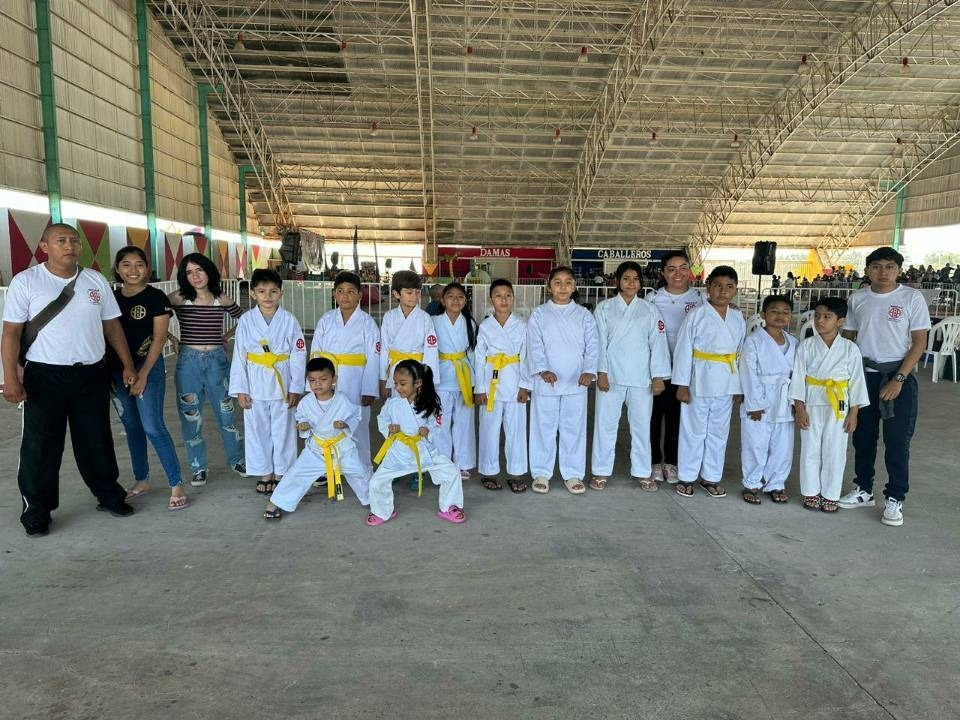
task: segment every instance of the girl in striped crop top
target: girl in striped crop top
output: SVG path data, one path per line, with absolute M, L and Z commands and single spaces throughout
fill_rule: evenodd
M 242 476 L 246 476 L 243 443 L 236 421 L 234 400 L 227 393 L 229 362 L 224 346 L 234 332 L 223 333 L 224 314 L 237 318 L 243 313 L 237 302 L 223 293 L 219 271 L 207 257 L 196 252 L 184 257 L 179 266 L 177 276 L 179 288 L 168 296 L 180 324 L 180 347 L 175 374 L 180 419 L 194 486 L 205 485 L 207 478 L 207 461 L 205 444 L 202 434 L 202 415 L 204 399 L 208 398 L 218 420 L 228 464 Z

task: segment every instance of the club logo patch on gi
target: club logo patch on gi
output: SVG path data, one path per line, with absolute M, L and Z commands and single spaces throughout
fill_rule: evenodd
M 663 333 L 665 332 L 665 325 L 664 321 L 660 320 L 658 320 L 657 324 L 658 332 Z
M 902 318 L 903 314 L 903 308 L 900 306 L 891 305 L 888 311 L 888 318 L 893 321 L 898 321 Z
M 684 314 L 690 313 L 688 312 L 698 306 L 697 305 L 697 304 L 693 302 L 686 302 L 684 308 Z
M 304 339 L 300 338 L 298 338 L 296 342 L 296 349 L 299 351 L 303 351 L 305 348 L 305 344 Z
M 436 417 L 436 425 L 439 427 L 443 426 L 442 425 L 442 413 L 438 413 L 435 417 Z
M 431 334 L 427 336 L 426 340 L 428 347 L 435 347 L 437 344 L 437 337 Z
M 381 351 L 381 342 L 379 341 L 377 341 L 375 345 L 375 351 L 379 354 Z
M 100 290 L 96 289 L 88 289 L 88 298 L 90 303 L 98 305 L 101 304 L 102 298 Z
M 137 305 L 132 307 L 130 311 L 130 317 L 135 320 L 141 320 L 145 319 L 147 315 L 147 311 L 145 307 L 141 305 Z

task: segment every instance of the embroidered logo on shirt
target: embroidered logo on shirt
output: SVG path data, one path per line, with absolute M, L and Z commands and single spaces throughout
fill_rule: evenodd
M 693 302 L 686 302 L 684 308 L 684 314 L 690 313 L 688 312 L 698 306 L 697 305 L 697 304 Z
M 437 337 L 431 334 L 427 336 L 426 340 L 428 347 L 435 347 L 437 344 Z
M 439 427 L 443 426 L 442 425 L 442 413 L 438 413 L 435 417 L 436 417 L 436 425 Z
M 91 304 L 101 304 L 101 292 L 97 289 L 88 289 L 88 298 Z
M 903 315 L 903 308 L 900 306 L 891 305 L 888 311 L 888 319 L 895 321 L 899 321 Z
M 305 343 L 303 339 L 302 338 L 298 338 L 296 342 L 296 347 L 298 351 L 303 351 L 305 348 Z
M 381 351 L 381 342 L 379 341 L 377 341 L 375 347 L 375 351 L 379 354 Z
M 665 325 L 664 321 L 660 320 L 658 320 L 657 325 L 658 330 L 661 334 L 665 332 Z

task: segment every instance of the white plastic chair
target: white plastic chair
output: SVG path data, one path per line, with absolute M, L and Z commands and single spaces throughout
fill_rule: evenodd
M 803 328 L 803 326 L 813 319 L 815 310 L 807 310 L 799 315 L 798 322 L 798 331 Z M 798 335 L 802 340 L 803 338 L 802 333 Z
M 803 322 L 798 331 L 797 338 L 801 341 L 816 334 L 813 317 L 811 316 L 810 318 Z
M 761 328 L 765 325 L 762 317 L 759 313 L 751 316 L 746 322 L 746 335 L 749 335 L 754 329 Z
M 933 360 L 932 379 L 934 383 L 938 382 L 944 370 L 947 358 L 951 360 L 951 371 L 953 383 L 957 383 L 957 360 L 956 353 L 960 345 L 960 317 L 951 317 L 943 320 L 933 327 L 929 335 L 928 346 L 924 361 L 925 368 L 928 360 L 932 355 Z M 941 341 L 940 347 L 937 351 L 932 349 L 937 339 Z

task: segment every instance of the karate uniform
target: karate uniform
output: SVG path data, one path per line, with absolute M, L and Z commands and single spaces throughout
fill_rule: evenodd
M 728 307 L 724 319 L 709 302 L 691 309 L 679 331 L 673 360 L 673 385 L 690 387 L 691 403 L 682 404 L 680 425 L 678 477 L 680 482 L 693 483 L 700 477 L 708 483 L 719 483 L 722 478 L 725 454 L 730 425 L 733 397 L 741 392 L 740 376 L 736 371 L 736 358 L 745 335 L 745 321 L 740 310 Z M 720 361 L 694 357 L 695 353 L 725 356 L 726 360 Z
M 526 374 L 526 326 L 523 320 L 512 313 L 503 326 L 492 316 L 485 319 L 480 326 L 474 359 L 475 367 L 475 393 L 487 395 L 488 402 L 479 409 L 479 471 L 482 476 L 493 477 L 500 473 L 500 434 L 503 427 L 507 474 L 513 477 L 520 477 L 528 471 L 526 405 L 517 401 L 519 388 L 530 389 L 530 381 Z M 496 372 L 496 384 L 493 383 L 495 367 L 494 362 L 503 365 Z
M 411 355 L 419 362 L 431 368 L 436 382 L 439 372 L 438 341 L 432 317 L 418 307 L 413 309 L 408 316 L 404 317 L 402 309 L 398 307 L 387 312 L 383 317 L 381 324 L 380 379 L 386 381 L 386 387 L 390 389 L 394 388 L 393 373 L 395 365 L 401 360 L 403 355 Z
M 804 402 L 810 421 L 809 429 L 801 431 L 800 474 L 801 493 L 808 498 L 820 494 L 824 499 L 836 501 L 840 498 L 847 452 L 847 436 L 842 427 L 850 407 L 870 405 L 864 378 L 861 353 L 856 344 L 838 335 L 829 349 L 818 334 L 801 341 L 797 349 L 790 389 L 790 397 Z M 808 379 L 846 381 L 848 385 L 842 389 L 843 401 L 838 418 L 830 402 L 828 389 L 811 383 Z
M 353 436 L 361 462 L 372 473 L 370 433 L 371 407 L 361 405 L 362 396 L 379 397 L 379 387 L 380 359 L 379 355 L 380 333 L 373 318 L 358 307 L 345 323 L 339 308 L 323 313 L 317 324 L 311 345 L 311 358 L 326 355 L 340 356 L 335 363 L 337 370 L 337 392 L 343 394 L 352 402 L 361 407 L 361 421 Z
M 596 322 L 589 311 L 573 302 L 561 306 L 549 301 L 534 309 L 527 324 L 527 365 L 532 391 L 529 450 L 531 475 L 535 478 L 551 478 L 557 457 L 557 437 L 559 431 L 559 470 L 563 480 L 582 479 L 586 470 L 587 388 L 578 384 L 581 373 L 597 374 L 598 338 Z M 542 371 L 551 371 L 557 375 L 557 382 L 552 387 L 539 376 Z
M 611 389 L 604 391 L 597 389 L 596 396 L 591 470 L 595 476 L 607 477 L 613 473 L 617 437 L 623 405 L 626 404 L 631 441 L 630 475 L 637 478 L 649 478 L 652 472 L 651 461 L 650 427 L 653 399 L 650 387 L 652 378 L 670 378 L 671 364 L 664 323 L 657 309 L 650 303 L 636 296 L 628 305 L 621 295 L 598 303 L 594 314 L 599 335 L 598 372 L 607 374 Z
M 370 481 L 370 511 L 386 521 L 394 512 L 393 479 L 418 472 L 416 457 L 411 449 L 399 441 L 393 441 Z M 420 467 L 423 473 L 429 472 L 432 482 L 439 487 L 439 509 L 444 512 L 452 506 L 463 507 L 463 488 L 459 470 L 453 462 L 434 447 L 428 434 L 427 438 L 418 439 L 416 443 L 420 459 Z M 406 435 L 417 436 L 421 427 L 427 427 L 433 434 L 438 426 L 438 417 L 431 415 L 425 418 L 415 412 L 412 404 L 404 398 L 398 396 L 387 399 L 378 416 L 377 422 L 380 433 L 387 439 L 390 435 L 388 427 L 396 423 Z
M 798 340 L 788 333 L 784 333 L 785 345 L 781 346 L 764 329 L 756 329 L 745 338 L 738 364 L 744 398 L 740 411 L 741 423 L 741 457 L 744 488 L 761 489 L 765 492 L 783 490 L 791 469 L 794 449 L 794 424 L 789 387 Z M 749 419 L 747 412 L 764 411 L 760 421 Z
M 354 439 L 354 434 L 362 423 L 361 408 L 338 390 L 330 400 L 321 402 L 310 392 L 299 402 L 295 415 L 296 423 L 308 422 L 311 429 L 299 433 L 306 441 L 304 449 L 271 495 L 270 502 L 285 511 L 293 512 L 318 475 L 327 475 L 329 487 L 333 487 L 334 477 L 328 468 L 323 449 L 318 442 L 344 436 L 330 448 L 330 460 L 339 466 L 341 477 L 350 485 L 362 506 L 369 505 L 369 486 L 370 470 L 363 462 Z M 347 430 L 338 429 L 333 426 L 334 421 L 343 421 L 349 426 Z
M 298 320 L 289 312 L 280 307 L 268 323 L 256 306 L 241 317 L 237 325 L 228 392 L 231 396 L 250 395 L 252 406 L 244 411 L 245 462 L 248 475 L 284 475 L 296 458 L 296 438 L 293 411 L 287 405 L 287 393 L 304 394 L 306 345 Z
M 470 470 L 477 465 L 477 451 L 473 397 L 474 351 L 469 348 L 467 329 L 467 318 L 461 314 L 453 324 L 445 312 L 432 318 L 436 332 L 439 355 L 466 355 L 456 360 L 439 358 L 439 376 L 435 385 L 442 403 L 442 422 L 433 432 L 432 442 L 439 451 L 453 460 L 460 470 Z M 457 371 L 458 364 L 464 374 L 463 385 Z

